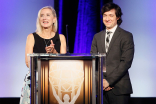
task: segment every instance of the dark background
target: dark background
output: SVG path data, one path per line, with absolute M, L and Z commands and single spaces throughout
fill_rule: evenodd
M 66 30 L 66 25 L 68 25 L 68 35 L 69 39 L 68 37 L 69 51 L 71 53 L 73 53 L 75 39 L 76 27 L 77 22 L 78 6 L 79 0 L 63 0 L 63 9 L 62 13 L 63 11 L 62 18 L 62 35 L 63 33 L 66 37 L 67 39 Z M 97 6 L 96 5 L 97 21 L 96 19 L 97 27 L 97 32 L 102 31 L 100 30 L 105 28 L 103 24 L 101 24 L 102 20 L 102 18 L 100 18 L 101 14 L 100 15 L 101 11 L 101 1 L 103 6 L 104 4 L 109 2 L 113 2 L 113 0 L 95 0 L 95 2 Z M 58 16 L 58 21 L 59 19 L 59 0 L 55 0 L 54 3 L 54 7 L 56 11 L 56 13 Z

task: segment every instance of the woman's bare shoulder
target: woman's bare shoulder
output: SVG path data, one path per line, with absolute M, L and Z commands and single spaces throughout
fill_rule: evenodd
M 27 40 L 32 40 L 33 39 L 34 41 L 34 37 L 32 33 L 31 33 L 27 36 Z
M 63 34 L 59 34 L 59 36 L 61 40 L 65 40 L 65 36 Z

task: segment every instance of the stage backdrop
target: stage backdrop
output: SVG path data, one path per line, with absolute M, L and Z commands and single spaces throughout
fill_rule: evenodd
M 40 8 L 44 6 L 54 6 L 54 0 L 1 0 L 0 7 L 0 97 L 20 97 L 23 84 L 24 78 L 28 70 L 28 69 L 25 64 L 25 47 L 27 35 L 35 31 L 36 27 L 36 22 L 37 14 Z
M 23 81 L 28 69 L 25 64 L 25 44 L 27 35 L 35 31 L 36 27 L 36 19 L 38 10 L 44 6 L 50 5 L 53 6 L 53 0 L 1 0 L 0 7 L 0 65 L 0 97 L 20 97 L 21 89 L 23 85 Z M 113 1 L 122 7 L 123 13 L 123 22 L 121 27 L 133 33 L 134 37 L 135 47 L 135 55 L 131 70 L 130 71 L 130 75 L 134 91 L 134 94 L 132 94 L 132 97 L 156 97 L 156 92 L 155 88 L 156 84 L 155 78 L 156 72 L 156 66 L 155 61 L 156 57 L 155 52 L 156 54 L 156 41 L 155 43 L 156 37 L 156 28 L 155 30 L 156 24 L 156 15 L 155 10 L 156 4 L 155 0 L 133 0 L 125 1 L 115 0 Z
M 135 45 L 135 53 L 134 60 L 132 66 L 132 67 L 130 70 L 130 75 L 132 82 L 133 89 L 134 93 L 133 92 L 132 97 L 156 97 L 156 80 L 155 82 L 156 76 L 156 30 L 156 11 L 155 13 L 156 5 L 156 1 L 154 0 L 113 0 L 114 3 L 118 4 L 121 8 L 123 12 L 123 22 L 121 25 L 122 28 L 133 33 Z

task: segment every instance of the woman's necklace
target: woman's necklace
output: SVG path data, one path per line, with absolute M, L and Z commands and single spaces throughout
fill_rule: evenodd
M 47 48 L 47 46 L 50 40 L 49 39 L 47 43 L 44 38 L 44 41 Z
M 51 38 L 50 41 L 49 39 L 47 43 L 46 41 L 43 37 L 46 47 L 47 47 L 49 42 L 50 42 Z M 52 37 L 52 34 L 51 35 Z

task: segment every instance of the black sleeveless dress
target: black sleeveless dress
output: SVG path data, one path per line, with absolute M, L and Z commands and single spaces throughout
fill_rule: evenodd
M 53 44 L 56 44 L 54 46 L 57 52 L 60 53 L 60 48 L 61 44 L 59 35 L 57 32 L 54 37 L 50 39 L 45 39 L 41 37 L 36 33 L 33 33 L 34 38 L 35 42 L 34 44 L 33 53 L 46 53 L 45 46 L 46 48 L 46 44 L 48 47 L 51 43 L 51 39 L 53 42 Z
M 50 39 L 45 39 L 41 37 L 36 33 L 33 33 L 34 38 L 35 42 L 34 44 L 33 53 L 46 53 L 45 46 L 46 48 L 46 44 L 48 47 L 51 43 L 50 41 L 52 40 L 55 45 L 54 46 L 57 52 L 60 53 L 60 48 L 61 44 L 60 40 L 59 35 L 57 32 L 54 37 Z M 30 104 L 30 85 L 31 87 L 30 82 L 30 72 L 29 70 L 25 77 L 22 90 L 21 93 L 20 104 Z

